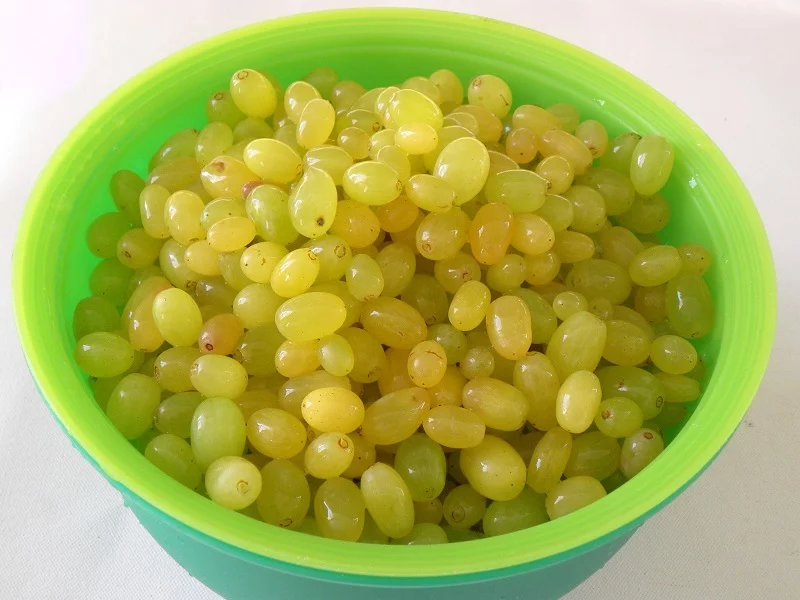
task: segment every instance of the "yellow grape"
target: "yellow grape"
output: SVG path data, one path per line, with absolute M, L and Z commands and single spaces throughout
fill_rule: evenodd
M 462 394 L 462 402 L 464 407 L 474 412 L 480 417 L 487 427 L 500 431 L 514 431 L 521 428 L 524 424 L 529 410 L 529 404 L 525 395 L 514 386 L 499 380 L 487 377 L 481 377 L 470 380 L 464 387 Z
M 396 391 L 384 396 L 373 403 L 366 409 L 361 426 L 361 433 L 370 442 L 377 445 L 388 445 L 400 442 L 411 436 L 422 424 L 424 416 L 430 405 L 430 395 L 425 389 L 413 387 Z
M 337 192 L 335 183 L 328 173 L 320 169 L 310 167 L 292 190 L 288 200 L 290 217 L 293 227 L 302 235 L 309 238 L 317 238 L 323 235 L 332 227 L 337 211 Z
M 461 205 L 473 199 L 486 184 L 489 172 L 489 156 L 485 146 L 478 140 L 468 137 L 464 137 L 452 141 L 444 147 L 437 157 L 432 174 L 446 181 L 455 190 L 455 205 Z
M 266 76 L 254 69 L 242 69 L 234 74 L 231 80 L 230 87 L 231 97 L 237 108 L 246 115 L 252 117 L 266 118 L 273 114 L 277 105 L 277 95 L 274 86 Z
M 520 456 L 512 446 L 500 438 L 490 435 L 486 435 L 480 444 L 460 451 L 460 467 L 471 486 L 479 493 L 488 499 L 505 501 L 513 499 L 521 493 L 526 483 L 526 467 Z
M 361 314 L 361 322 L 365 330 L 373 336 L 382 344 L 397 348 L 412 348 L 418 343 L 426 339 L 427 327 L 424 319 L 418 311 L 408 304 L 395 298 L 380 297 L 364 303 Z
M 349 433 L 361 426 L 365 418 L 365 411 L 363 403 L 357 395 L 348 389 L 336 387 L 314 389 L 304 399 L 301 406 L 302 416 L 309 425 L 322 432 L 336 432 Z
M 287 184 L 295 180 L 302 172 L 302 162 L 300 156 L 288 145 L 278 140 L 270 138 L 255 139 L 244 148 L 243 163 L 264 182 L 278 184 Z

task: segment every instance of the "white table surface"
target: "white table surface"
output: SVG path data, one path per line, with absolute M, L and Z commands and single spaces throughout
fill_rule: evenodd
M 798 157 L 800 134 L 800 87 L 797 62 L 800 55 L 800 2 L 789 0 L 621 0 L 570 2 L 434 0 L 383 4 L 433 7 L 484 15 L 536 28 L 594 51 L 631 71 L 673 100 L 709 133 L 737 168 L 754 197 L 767 228 L 776 260 L 780 290 L 778 330 L 771 362 L 758 395 L 743 424 L 721 456 L 693 486 L 653 519 L 598 573 L 569 595 L 568 599 L 625 598 L 784 599 L 800 597 L 800 375 L 800 303 Z M 0 318 L 0 597 L 14 599 L 112 600 L 133 598 L 206 600 L 219 597 L 191 578 L 154 542 L 125 507 L 119 494 L 73 449 L 39 399 L 23 361 L 11 313 L 9 259 L 17 222 L 34 179 L 57 144 L 88 110 L 126 79 L 158 60 L 194 42 L 242 25 L 295 12 L 373 4 L 380 2 L 300 1 L 138 0 L 130 2 L 34 0 L 30 3 L 2 1 L 0 47 L 0 240 L 2 244 Z

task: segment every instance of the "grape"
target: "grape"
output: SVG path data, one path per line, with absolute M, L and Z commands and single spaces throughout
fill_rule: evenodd
M 265 118 L 271 116 L 275 110 L 277 103 L 277 95 L 274 86 L 266 76 L 254 69 L 242 69 L 234 74 L 231 80 L 230 87 L 231 98 L 238 109 L 248 116 L 253 117 Z
M 337 111 L 339 111 L 350 108 L 365 92 L 364 86 L 354 81 L 348 80 L 339 81 L 333 86 L 331 94 L 331 101 Z
M 411 350 L 409 349 L 389 348 L 385 353 L 385 367 L 382 371 L 377 383 L 381 395 L 385 395 L 398 390 L 415 387 L 415 386 L 408 373 L 408 367 L 409 357 Z
M 541 154 L 545 157 L 557 155 L 564 157 L 569 161 L 572 170 L 575 175 L 581 175 L 585 173 L 591 165 L 593 160 L 592 152 L 577 138 L 566 131 L 558 129 L 554 129 L 544 132 L 539 139 L 539 147 Z
M 709 333 L 714 326 L 714 307 L 710 292 L 706 283 L 700 276 L 687 272 L 682 272 L 667 283 L 665 298 L 666 313 L 670 324 L 676 333 L 686 338 L 696 339 Z
M 431 388 L 440 382 L 446 371 L 448 362 L 446 353 L 442 345 L 435 341 L 426 340 L 413 347 L 408 358 L 407 367 L 409 376 L 414 385 L 424 388 Z
M 609 362 L 616 365 L 631 367 L 641 364 L 646 361 L 650 352 L 650 339 L 645 332 L 635 324 L 622 320 L 611 319 L 606 321 L 606 341 L 602 356 Z
M 414 387 L 393 392 L 382 397 L 371 404 L 365 411 L 361 425 L 361 433 L 367 440 L 376 445 L 391 445 L 402 441 L 410 437 L 422 424 L 424 417 L 430 406 L 430 395 L 426 390 Z
M 493 203 L 481 206 L 469 227 L 469 242 L 474 256 L 481 264 L 488 265 L 495 264 L 500 261 L 505 254 L 512 238 L 512 230 L 513 215 L 507 204 Z
M 148 167 L 151 171 L 158 166 L 168 162 L 177 158 L 195 158 L 195 149 L 199 132 L 195 129 L 186 129 L 176 133 L 166 140 L 162 146 L 157 151 L 151 159 Z
M 650 348 L 650 356 L 654 365 L 666 373 L 674 375 L 681 375 L 687 373 L 693 369 L 697 362 L 697 353 L 693 346 L 686 340 L 678 336 L 672 335 L 666 335 L 655 339 Z
M 600 122 L 593 120 L 587 120 L 580 123 L 575 130 L 575 136 L 583 142 L 590 151 L 593 157 L 602 157 L 605 153 L 608 147 L 608 135 L 606 129 Z
M 247 373 L 244 367 L 233 358 L 212 354 L 204 354 L 195 360 L 190 369 L 190 379 L 195 388 L 206 397 L 217 396 L 223 396 L 227 398 L 235 398 L 245 391 L 247 384 Z
M 557 519 L 586 506 L 604 497 L 606 492 L 601 483 L 592 477 L 586 476 L 579 476 L 566 479 L 560 482 L 547 493 L 546 508 L 550 519 Z
M 462 374 L 468 379 L 475 379 L 481 377 L 489 377 L 493 373 L 495 366 L 495 360 L 491 348 L 486 346 L 478 346 L 469 348 L 464 358 L 460 363 L 460 369 Z
M 337 137 L 337 145 L 345 151 L 355 160 L 362 160 L 370 155 L 370 138 L 368 133 L 361 129 L 356 127 L 347 127 L 340 132 Z
M 363 403 L 359 397 L 350 390 L 338 387 L 324 387 L 312 390 L 302 401 L 301 409 L 302 416 L 309 425 L 323 432 L 335 432 L 349 433 L 361 426 L 365 419 L 365 412 Z
M 266 464 L 261 470 L 261 492 L 255 502 L 261 519 L 267 523 L 281 527 L 294 529 L 298 527 L 308 511 L 311 499 L 311 495 L 308 482 L 303 471 L 289 460 L 277 459 Z
M 579 370 L 570 374 L 563 382 L 559 390 L 556 403 L 556 414 L 559 425 L 571 433 L 580 433 L 584 431 L 591 425 L 597 412 L 601 399 L 601 385 L 597 376 L 592 372 L 585 370 Z
M 402 538 L 410 533 L 414 524 L 414 508 L 410 490 L 400 475 L 391 467 L 383 463 L 376 463 L 366 470 L 361 477 L 361 492 L 367 509 L 381 531 L 391 538 Z
M 189 391 L 194 388 L 190 378 L 190 370 L 193 363 L 202 354 L 198 349 L 191 347 L 178 347 L 176 348 L 169 348 L 158 355 L 153 364 L 153 376 L 162 388 L 175 393 Z
M 482 520 L 484 533 L 489 536 L 503 535 L 538 525 L 547 522 L 548 518 L 545 508 L 545 497 L 526 488 L 516 498 L 506 501 L 494 501 L 487 507 Z
M 446 461 L 444 453 L 438 443 L 423 434 L 415 434 L 400 444 L 395 455 L 394 468 L 405 481 L 414 502 L 421 502 L 430 501 L 438 497 L 444 488 L 446 476 Z
M 448 116 L 453 116 L 457 114 L 467 114 L 472 116 L 475 120 L 478 126 L 477 139 L 486 144 L 491 144 L 499 141 L 503 132 L 503 125 L 500 119 L 494 114 L 486 108 L 478 105 L 461 105 Z
M 489 157 L 485 146 L 474 138 L 467 137 L 454 140 L 443 147 L 436 160 L 432 174 L 446 181 L 455 191 L 455 205 L 461 205 L 474 198 L 487 182 L 489 167 Z
M 343 474 L 348 469 L 354 458 L 354 450 L 353 443 L 347 435 L 333 432 L 321 434 L 311 442 L 305 452 L 304 463 L 306 472 L 319 479 L 331 479 Z
M 604 399 L 619 396 L 628 398 L 637 403 L 643 414 L 645 420 L 654 418 L 659 414 L 663 406 L 665 398 L 665 390 L 658 378 L 643 369 L 632 367 L 610 366 L 599 369 L 596 373 L 601 385 Z
M 445 498 L 442 505 L 443 515 L 448 524 L 455 528 L 464 529 L 468 529 L 480 522 L 483 517 L 486 510 L 486 499 L 473 488 L 469 485 L 465 484 L 454 488 Z
M 216 158 L 203 167 L 200 174 L 200 179 L 204 188 L 212 198 L 226 197 L 241 198 L 244 185 L 259 180 L 258 176 L 254 173 L 240 160 L 231 156 L 223 155 Z
M 631 279 L 636 285 L 647 287 L 659 286 L 674 278 L 682 269 L 683 263 L 677 249 L 671 246 L 656 245 L 643 250 L 634 256 L 629 264 L 629 271 Z
M 548 131 L 563 128 L 560 122 L 555 116 L 539 106 L 531 105 L 520 105 L 514 112 L 512 116 L 512 123 L 514 130 L 523 127 L 528 129 L 538 136 L 540 136 Z
M 524 489 L 526 478 L 526 467 L 518 453 L 506 441 L 491 435 L 486 435 L 480 444 L 460 451 L 460 467 L 472 487 L 480 494 L 486 498 L 493 500 L 510 500 L 516 497 Z
M 458 106 L 462 103 L 464 95 L 463 90 L 463 86 L 458 76 L 448 69 L 440 69 L 430 75 L 430 80 L 438 88 L 441 104 L 444 105 Z
M 414 224 L 408 229 L 412 229 L 417 250 L 423 257 L 436 261 L 453 257 L 458 253 L 461 248 L 468 240 L 470 223 L 468 217 L 461 209 L 454 207 L 442 213 L 431 213 L 421 218 L 421 222 Z M 399 241 L 396 233 L 392 238 Z
M 483 439 L 485 432 L 485 425 L 479 416 L 474 412 L 460 406 L 446 405 L 432 408 L 424 418 L 423 425 L 426 434 L 433 440 L 449 448 L 468 448 L 478 445 Z
M 668 224 L 671 214 L 669 204 L 658 193 L 651 196 L 636 196 L 629 210 L 619 215 L 618 220 L 620 225 L 637 234 L 650 234 L 658 232 Z
M 155 410 L 153 417 L 153 424 L 158 431 L 175 435 L 181 438 L 188 439 L 190 435 L 191 423 L 194 412 L 203 400 L 202 394 L 195 392 L 181 392 L 172 395 L 162 401 Z
M 412 528 L 409 534 L 403 537 L 392 540 L 392 544 L 401 545 L 424 545 L 448 543 L 447 533 L 437 524 L 429 523 L 417 523 Z
M 377 216 L 372 212 L 368 206 L 353 200 L 346 200 L 339 203 L 336 209 L 336 216 L 329 232 L 346 241 L 352 248 L 359 249 L 370 245 L 376 240 L 380 232 L 380 223 Z
M 641 428 L 626 437 L 621 449 L 620 462 L 620 470 L 625 477 L 629 479 L 637 474 L 654 460 L 664 450 L 664 443 L 661 437 L 657 432 L 647 428 Z
M 298 233 L 293 227 L 289 211 L 289 196 L 281 189 L 272 185 L 259 185 L 250 192 L 245 201 L 246 213 L 255 224 L 258 235 L 268 242 L 274 242 L 282 245 L 291 243 L 298 238 Z
M 410 349 L 420 342 L 425 340 L 427 335 L 427 327 L 424 319 L 418 311 L 408 304 L 395 298 L 380 297 L 364 303 L 361 314 L 361 321 L 363 328 L 382 344 L 393 347 Z
M 386 358 L 382 347 L 373 335 L 362 329 L 354 328 L 348 328 L 340 331 L 341 336 L 345 338 L 353 351 L 355 363 L 349 377 L 355 381 L 362 383 L 368 383 L 378 381 L 386 367 Z
M 677 248 L 682 260 L 683 265 L 683 269 L 696 275 L 702 275 L 711 267 L 711 256 L 708 250 L 699 244 L 685 244 Z
M 137 373 L 133 373 L 126 376 L 119 382 L 110 395 L 105 409 L 107 415 L 116 428 L 128 439 L 136 439 L 146 432 L 153 425 L 153 415 L 160 402 L 161 390 L 157 382 L 151 377 Z
M 87 245 L 92 254 L 101 258 L 110 258 L 117 255 L 117 249 L 118 241 L 127 233 L 131 230 L 131 224 L 128 218 L 122 213 L 116 212 L 101 215 L 91 223 L 87 231 L 86 236 Z
M 262 487 L 262 477 L 257 467 L 247 460 L 238 456 L 225 456 L 217 459 L 209 466 L 205 474 L 205 487 L 210 499 L 227 508 L 234 510 L 242 510 L 255 502 L 259 495 Z
M 529 407 L 528 401 L 524 394 L 512 385 L 499 380 L 487 377 L 479 377 L 471 380 L 464 386 L 462 398 L 463 407 L 476 413 L 487 426 L 500 431 L 513 431 L 521 428 L 525 422 Z
M 74 356 L 79 367 L 90 376 L 100 378 L 114 377 L 127 371 L 133 363 L 134 357 L 134 349 L 128 341 L 114 333 L 97 331 L 81 337 L 76 346 Z
M 156 326 L 164 339 L 173 346 L 191 346 L 196 342 L 203 326 L 202 317 L 195 301 L 191 296 L 182 290 L 175 288 L 171 288 L 160 292 L 156 295 L 152 303 L 152 311 Z
M 575 132 L 580 120 L 579 113 L 575 107 L 567 103 L 558 103 L 550 106 L 545 110 L 556 117 L 556 118 L 560 124 L 560 128 L 568 132 Z
M 323 292 L 308 292 L 296 296 L 286 301 L 280 306 L 275 314 L 275 323 L 278 329 L 283 336 L 293 341 L 306 341 L 321 338 L 339 329 L 345 321 L 346 311 L 344 302 L 337 296 L 331 293 Z
M 196 489 L 201 482 L 202 474 L 194 459 L 191 447 L 185 440 L 175 435 L 166 433 L 155 437 L 146 445 L 144 454 L 147 459 L 165 473 L 180 483 L 191 489 Z
M 530 162 L 534 159 L 538 152 L 535 135 L 531 130 L 524 128 L 513 129 L 507 136 L 505 142 L 505 150 L 507 155 L 517 164 L 525 164 Z
M 343 176 L 343 189 L 350 198 L 363 204 L 379 206 L 387 204 L 398 197 L 403 188 L 402 184 L 398 178 L 397 173 L 389 166 L 379 161 L 364 161 L 353 165 L 346 170 Z
M 656 373 L 656 377 L 664 388 L 664 401 L 668 403 L 685 403 L 692 402 L 700 396 L 700 384 L 696 379 L 683 375 L 675 375 L 664 373 Z M 666 409 L 670 404 L 665 404 L 663 409 Z
M 118 311 L 114 304 L 106 298 L 98 296 L 92 296 L 81 300 L 77 305 L 73 313 L 73 329 L 74 335 L 77 340 L 91 333 L 100 332 L 112 332 L 119 326 L 120 316 Z
M 444 322 L 447 318 L 448 307 L 449 301 L 445 290 L 432 276 L 425 274 L 416 274 L 400 296 L 400 300 L 419 312 L 426 324 L 431 325 Z
M 670 142 L 664 137 L 655 134 L 642 137 L 633 149 L 630 162 L 630 178 L 637 193 L 647 197 L 659 192 L 668 179 L 672 169 L 674 158 L 674 151 Z
M 337 377 L 320 370 L 288 379 L 280 385 L 277 398 L 279 406 L 298 418 L 302 418 L 301 403 L 310 392 L 321 388 L 332 387 L 338 387 L 348 390 L 352 389 L 347 377 Z
M 530 213 L 539 209 L 544 203 L 547 190 L 547 181 L 536 173 L 523 169 L 504 171 L 489 176 L 484 187 L 484 195 L 489 203 L 504 203 L 515 213 Z
M 563 378 L 576 371 L 582 370 L 593 371 L 599 363 L 606 340 L 606 324 L 595 316 L 587 312 L 577 312 L 564 321 L 553 334 L 548 344 L 546 354 L 553 363 L 559 376 Z
M 244 419 L 238 406 L 232 401 L 227 398 L 219 397 L 210 397 L 203 401 L 196 409 L 192 419 L 190 436 L 192 450 L 198 465 L 203 472 L 217 459 L 224 456 L 241 456 L 245 448 L 246 436 L 246 428 Z
M 570 455 L 564 471 L 565 477 L 590 476 L 598 480 L 604 480 L 614 474 L 620 466 L 620 447 L 616 440 L 606 436 L 598 431 L 589 431 L 574 438 Z
M 606 217 L 606 204 L 602 195 L 592 188 L 581 185 L 574 185 L 563 193 L 563 197 L 570 201 L 573 207 L 573 219 L 571 225 L 573 231 L 589 234 L 599 232 L 605 223 Z
M 492 302 L 486 315 L 486 325 L 492 347 L 501 356 L 510 360 L 516 360 L 524 356 L 530 347 L 532 335 L 530 310 L 523 300 L 515 296 L 503 296 Z
M 384 277 L 380 267 L 374 259 L 365 254 L 357 254 L 346 268 L 346 281 L 348 290 L 353 297 L 360 301 L 364 301 L 373 300 L 381 295 L 384 287 Z
M 111 178 L 110 185 L 110 191 L 112 199 L 116 207 L 135 225 L 141 224 L 139 212 L 139 198 L 141 193 L 145 186 L 145 182 L 136 174 L 128 170 L 121 170 L 114 173 Z

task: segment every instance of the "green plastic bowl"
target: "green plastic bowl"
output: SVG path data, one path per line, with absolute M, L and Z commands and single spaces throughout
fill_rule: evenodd
M 756 391 L 769 356 L 776 316 L 775 276 L 767 239 L 756 209 L 737 174 L 713 142 L 671 102 L 623 70 L 583 50 L 534 31 L 484 18 L 423 10 L 369 9 L 306 14 L 258 24 L 205 41 L 158 63 L 114 92 L 78 125 L 50 160 L 27 203 L 14 254 L 13 279 L 15 312 L 24 351 L 41 394 L 75 447 L 117 488 L 146 529 L 188 572 L 227 598 L 416 598 L 558 598 L 602 566 L 643 521 L 684 490 L 711 462 L 736 429 Z M 232 72 L 243 67 L 266 68 L 286 83 L 324 64 L 368 86 L 385 85 L 447 66 L 464 79 L 486 72 L 504 76 L 514 92 L 514 104 L 568 101 L 579 107 L 582 117 L 600 119 L 614 136 L 624 131 L 659 132 L 673 141 L 677 158 L 665 195 L 672 203 L 672 221 L 664 236 L 672 244 L 695 241 L 710 247 L 715 262 L 707 277 L 717 305 L 717 327 L 697 345 L 710 367 L 703 397 L 662 455 L 637 477 L 597 503 L 559 520 L 499 538 L 429 547 L 372 546 L 326 540 L 272 527 L 220 507 L 166 477 L 119 435 L 92 398 L 89 384 L 73 360 L 72 312 L 79 299 L 88 295 L 88 275 L 95 261 L 83 243 L 87 226 L 96 216 L 113 208 L 108 189 L 111 173 L 125 167 L 145 175 L 148 159 L 166 137 L 177 130 L 203 125 L 205 100 L 216 90 L 226 88 Z

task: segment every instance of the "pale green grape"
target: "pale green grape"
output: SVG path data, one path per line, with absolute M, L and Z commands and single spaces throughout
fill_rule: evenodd
M 348 152 L 341 148 L 336 146 L 320 146 L 309 150 L 304 156 L 302 162 L 304 169 L 316 168 L 326 172 L 332 179 L 337 186 L 341 186 L 345 172 L 354 162 L 353 158 Z
M 103 378 L 113 377 L 127 371 L 134 362 L 134 349 L 128 341 L 114 333 L 98 331 L 82 336 L 77 343 L 74 353 L 75 361 L 83 371 L 92 377 Z
M 165 473 L 180 483 L 191 489 L 197 488 L 201 481 L 202 474 L 194 459 L 191 447 L 185 440 L 175 435 L 167 433 L 155 437 L 147 444 L 144 454 L 147 459 Z
M 221 122 L 226 124 L 230 127 L 234 127 L 238 122 L 245 118 L 245 115 L 238 109 L 233 100 L 229 91 L 218 91 L 211 95 L 206 104 L 206 116 L 209 122 Z
M 317 355 L 317 348 L 318 344 L 316 340 L 300 342 L 294 342 L 287 340 L 280 345 L 275 354 L 275 367 L 280 375 L 290 378 L 297 377 L 315 371 L 320 365 Z
M 106 407 L 106 413 L 113 424 L 127 439 L 135 439 L 139 437 L 152 427 L 154 412 L 160 403 L 161 389 L 156 381 L 151 377 L 137 373 L 133 373 L 124 377 L 117 385 L 110 395 Z
M 282 459 L 277 459 L 267 463 L 261 470 L 261 492 L 256 500 L 256 504 L 259 514 L 264 522 L 284 528 L 294 529 L 298 528 L 308 512 L 311 500 L 311 494 L 308 482 L 303 471 L 291 461 Z
M 146 233 L 144 229 L 136 228 L 125 232 L 118 240 L 116 250 L 117 259 L 124 265 L 132 269 L 139 269 L 149 265 L 157 260 L 163 243 L 162 241 L 151 237 Z
M 320 263 L 315 252 L 308 248 L 300 248 L 290 252 L 278 261 L 271 275 L 270 286 L 275 293 L 284 298 L 293 298 L 307 291 L 315 281 L 320 271 Z
M 211 463 L 206 471 L 204 481 L 209 498 L 218 504 L 233 510 L 242 510 L 255 502 L 261 492 L 262 484 L 262 477 L 257 467 L 247 460 L 239 456 L 223 456 Z
M 345 192 L 350 198 L 363 204 L 377 206 L 387 204 L 398 197 L 403 188 L 396 172 L 389 165 L 376 161 L 364 161 L 353 165 L 346 170 L 343 176 L 342 186 Z
M 684 403 L 693 402 L 701 395 L 700 384 L 696 379 L 683 375 L 676 375 L 665 373 L 656 373 L 656 377 L 664 388 L 664 399 L 668 404 L 664 405 L 665 410 L 670 404 L 677 403 Z
M 327 432 L 319 435 L 309 443 L 304 456 L 304 463 L 306 472 L 317 479 L 330 479 L 342 475 L 350 466 L 354 457 L 354 444 L 348 436 L 340 433 L 332 432 Z
M 601 194 L 605 201 L 607 215 L 619 215 L 629 210 L 634 200 L 635 194 L 633 186 L 627 176 L 611 168 L 592 167 L 585 174 L 579 177 L 576 183 L 595 189 Z
M 366 498 L 362 497 L 362 493 L 352 481 L 341 478 L 327 479 L 319 488 L 314 498 L 314 512 L 318 527 L 324 537 L 346 541 L 357 541 L 361 536 L 365 522 Z
M 130 221 L 124 214 L 117 212 L 102 214 L 94 220 L 90 225 L 86 234 L 86 239 L 87 245 L 91 253 L 101 258 L 109 258 L 117 256 L 117 248 L 118 242 L 132 227 Z
M 158 431 L 167 434 L 172 434 L 185 439 L 190 438 L 192 416 L 197 407 L 204 400 L 200 392 L 180 392 L 170 396 L 162 401 L 155 410 L 153 417 L 153 424 Z
M 201 470 L 205 471 L 216 459 L 225 456 L 241 456 L 245 448 L 246 436 L 245 421 L 239 408 L 232 400 L 222 397 L 210 397 L 203 401 L 194 412 L 191 425 L 191 447 L 197 463 Z
M 416 502 L 430 501 L 439 496 L 444 488 L 447 468 L 445 456 L 440 445 L 423 434 L 415 434 L 400 444 L 395 455 L 394 468 L 404 480 L 410 492 L 412 499 Z
M 432 276 L 425 274 L 416 274 L 400 296 L 402 301 L 419 312 L 426 324 L 431 325 L 446 321 L 448 309 L 448 298 L 445 290 Z
M 443 515 L 447 523 L 453 527 L 461 529 L 468 529 L 480 522 L 486 512 L 486 499 L 471 486 L 466 484 L 454 488 L 445 498 L 442 505 Z
M 498 172 L 488 177 L 483 191 L 487 201 L 492 202 L 505 203 L 515 213 L 531 213 L 541 208 L 544 203 L 548 187 L 547 180 L 532 171 L 521 169 Z
M 118 310 L 111 301 L 106 298 L 98 296 L 92 296 L 81 300 L 77 305 L 73 313 L 73 330 L 76 341 L 91 333 L 100 332 L 111 332 L 119 328 L 120 316 Z
M 469 243 L 474 256 L 482 265 L 490 265 L 498 263 L 505 255 L 512 238 L 512 231 L 513 215 L 511 210 L 506 204 L 498 203 L 482 205 L 469 226 Z
M 631 158 L 634 152 L 635 147 L 643 137 L 633 132 L 620 134 L 609 143 L 608 151 L 599 159 L 599 167 L 607 168 L 622 173 L 627 178 L 630 172 Z
M 506 501 L 494 501 L 487 508 L 482 519 L 484 533 L 489 536 L 495 536 L 518 531 L 539 525 L 549 520 L 545 507 L 545 497 L 526 487 L 516 498 Z
M 446 353 L 446 360 L 448 365 L 455 365 L 464 359 L 468 347 L 468 343 L 465 335 L 460 331 L 448 323 L 433 324 L 428 330 L 428 339 L 439 343 Z
M 263 408 L 253 413 L 247 421 L 246 428 L 247 438 L 249 442 L 258 452 L 270 458 L 291 458 L 299 454 L 304 449 L 306 442 L 306 431 L 302 422 L 296 417 L 284 410 L 276 408 Z
M 565 378 L 573 372 L 582 370 L 593 371 L 599 363 L 606 340 L 606 326 L 604 322 L 589 312 L 577 312 L 564 321 L 553 334 L 547 346 L 546 355 L 553 363 L 560 377 Z
M 431 400 L 430 394 L 426 390 L 416 387 L 412 387 L 395 391 L 382 397 L 371 404 L 365 411 L 361 425 L 361 433 L 367 440 L 376 445 L 389 445 L 398 443 L 408 438 L 422 425 L 424 417 L 430 406 Z
M 277 95 L 274 86 L 264 74 L 252 69 L 242 69 L 234 74 L 231 80 L 230 87 L 231 98 L 238 109 L 248 116 L 262 118 L 269 117 L 275 110 L 277 103 Z
M 190 346 L 196 343 L 203 325 L 202 317 L 195 301 L 191 296 L 182 290 L 175 288 L 160 291 L 155 297 L 152 306 L 153 317 L 156 325 L 164 340 L 174 346 Z
M 557 519 L 586 506 L 604 497 L 606 492 L 601 483 L 592 477 L 586 476 L 578 476 L 566 479 L 560 482 L 548 492 L 546 500 L 546 508 L 550 519 Z
M 525 422 L 529 408 L 528 400 L 523 393 L 512 385 L 500 380 L 486 377 L 479 377 L 471 380 L 464 386 L 462 397 L 463 406 L 479 415 L 486 426 L 501 431 L 513 431 L 521 428 Z
M 384 278 L 380 267 L 374 259 L 365 254 L 356 254 L 346 268 L 346 281 L 348 290 L 353 297 L 360 301 L 364 301 L 373 300 L 382 294 L 384 286 Z
M 471 486 L 484 497 L 493 500 L 510 500 L 519 495 L 525 486 L 526 476 L 526 467 L 520 456 L 512 446 L 498 437 L 486 435 L 480 444 L 460 450 L 460 467 Z
M 642 411 L 645 420 L 654 418 L 659 414 L 663 406 L 665 398 L 665 390 L 662 384 L 654 375 L 643 369 L 632 367 L 610 366 L 599 369 L 596 373 L 601 385 L 604 399 L 620 396 L 628 398 L 637 403 Z
M 504 294 L 509 293 L 518 288 L 524 283 L 527 270 L 527 264 L 521 256 L 513 254 L 509 254 L 504 257 L 498 262 L 489 266 L 486 272 L 486 283 L 489 288 L 497 292 Z
M 322 432 L 336 432 L 349 433 L 361 426 L 365 419 L 364 404 L 356 394 L 348 389 L 340 387 L 324 387 L 315 389 L 308 393 L 302 401 L 301 409 L 302 416 L 309 425 Z
M 139 198 L 141 193 L 145 186 L 145 182 L 136 174 L 128 170 L 121 170 L 114 173 L 111 178 L 110 185 L 110 191 L 112 199 L 117 208 L 136 226 L 141 224 L 139 209 Z
M 589 431 L 578 436 L 573 439 L 571 454 L 564 470 L 564 476 L 571 477 L 584 475 L 590 476 L 598 480 L 604 480 L 617 471 L 620 465 L 620 447 L 616 439 L 609 437 L 598 431 Z
M 346 316 L 345 302 L 339 297 L 329 292 L 306 292 L 289 299 L 281 305 L 275 314 L 275 323 L 279 331 L 284 337 L 293 341 L 304 341 L 321 338 L 336 331 L 344 324 Z
M 204 354 L 195 360 L 190 369 L 190 379 L 195 388 L 206 397 L 221 396 L 228 398 L 235 398 L 245 391 L 247 384 L 247 372 L 241 364 L 232 358 L 214 354 Z
M 668 374 L 677 375 L 681 375 L 689 372 L 694 368 L 697 363 L 697 353 L 694 347 L 686 340 L 678 336 L 670 335 L 665 335 L 655 339 L 650 349 L 650 357 L 656 367 Z
M 153 156 L 149 163 L 148 170 L 152 170 L 161 165 L 178 158 L 195 158 L 195 149 L 199 132 L 195 129 L 185 129 L 174 134 L 166 140 Z
M 473 199 L 487 182 L 489 171 L 489 157 L 487 149 L 480 141 L 470 137 L 464 137 L 452 141 L 443 147 L 436 160 L 432 174 L 446 181 L 455 191 L 455 205 L 459 206 Z
M 179 347 L 175 348 L 169 348 L 158 355 L 154 362 L 153 371 L 153 376 L 162 388 L 175 393 L 193 390 L 194 387 L 190 377 L 190 370 L 193 363 L 201 354 L 199 349 L 191 347 Z
M 409 534 L 403 537 L 392 540 L 392 544 L 401 545 L 427 545 L 448 543 L 447 533 L 438 525 L 431 523 L 417 523 L 412 528 Z
M 486 317 L 486 327 L 492 347 L 500 356 L 509 360 L 518 360 L 526 354 L 532 342 L 532 321 L 530 311 L 526 303 L 520 298 L 516 296 L 502 296 L 490 304 Z
M 624 227 L 637 234 L 652 234 L 658 232 L 668 224 L 671 214 L 670 206 L 662 196 L 657 193 L 651 196 L 636 196 L 630 209 L 618 216 L 619 225 Z
M 352 371 L 355 364 L 355 356 L 352 348 L 347 340 L 343 337 L 336 334 L 331 334 L 321 339 L 317 347 L 317 356 L 319 363 L 325 371 L 335 376 L 343 376 L 347 375 Z
M 469 379 L 474 379 L 482 377 L 489 377 L 493 373 L 495 366 L 495 359 L 490 347 L 483 346 L 478 346 L 468 349 L 462 361 L 460 361 L 460 369 L 462 374 Z
M 651 429 L 641 428 L 626 437 L 621 449 L 620 464 L 620 470 L 625 477 L 629 479 L 637 474 L 654 460 L 664 450 L 664 443 L 659 433 Z
M 508 134 L 505 141 L 505 149 L 507 156 L 511 158 L 514 163 L 521 164 L 525 164 L 530 162 L 534 159 L 538 152 L 536 144 L 536 136 L 530 129 L 522 128 L 512 129 Z M 548 188 L 552 188 L 552 182 L 548 182 Z
M 414 524 L 414 508 L 411 493 L 403 478 L 391 467 L 383 463 L 376 463 L 366 470 L 361 477 L 361 492 L 367 509 L 381 531 L 391 538 L 402 538 L 410 533 Z
M 403 301 L 394 298 L 380 297 L 364 303 L 361 314 L 361 321 L 363 328 L 382 344 L 392 347 L 409 349 L 427 338 L 427 328 L 425 320 L 418 310 Z
M 246 198 L 245 203 L 247 215 L 255 224 L 257 233 L 264 241 L 276 243 L 282 245 L 290 244 L 296 240 L 299 234 L 294 228 L 291 219 L 289 207 L 289 196 L 281 189 L 273 185 L 260 185 L 253 189 Z
M 709 333 L 713 327 L 715 315 L 713 301 L 708 287 L 702 277 L 688 272 L 682 272 L 667 283 L 666 292 L 666 312 L 672 329 L 678 334 L 686 338 L 696 339 Z
M 417 224 L 412 225 L 414 241 L 417 249 L 423 257 L 436 261 L 454 257 L 468 240 L 470 224 L 468 216 L 459 208 L 454 207 L 442 213 L 431 213 L 426 216 Z M 397 235 L 393 239 L 397 240 Z
M 570 201 L 573 207 L 573 219 L 570 226 L 573 231 L 589 234 L 598 232 L 605 223 L 607 213 L 605 200 L 601 194 L 593 188 L 582 185 L 574 185 L 563 193 L 563 197 Z
M 641 138 L 636 145 L 632 153 L 630 163 L 630 175 L 631 181 L 637 193 L 646 196 L 654 195 L 663 187 L 670 175 L 674 160 L 674 151 L 670 142 L 665 138 L 659 135 L 651 134 Z
M 624 438 L 641 427 L 644 420 L 642 410 L 636 402 L 626 397 L 613 397 L 603 400 L 600 404 L 594 422 L 598 429 L 603 435 L 613 438 Z

